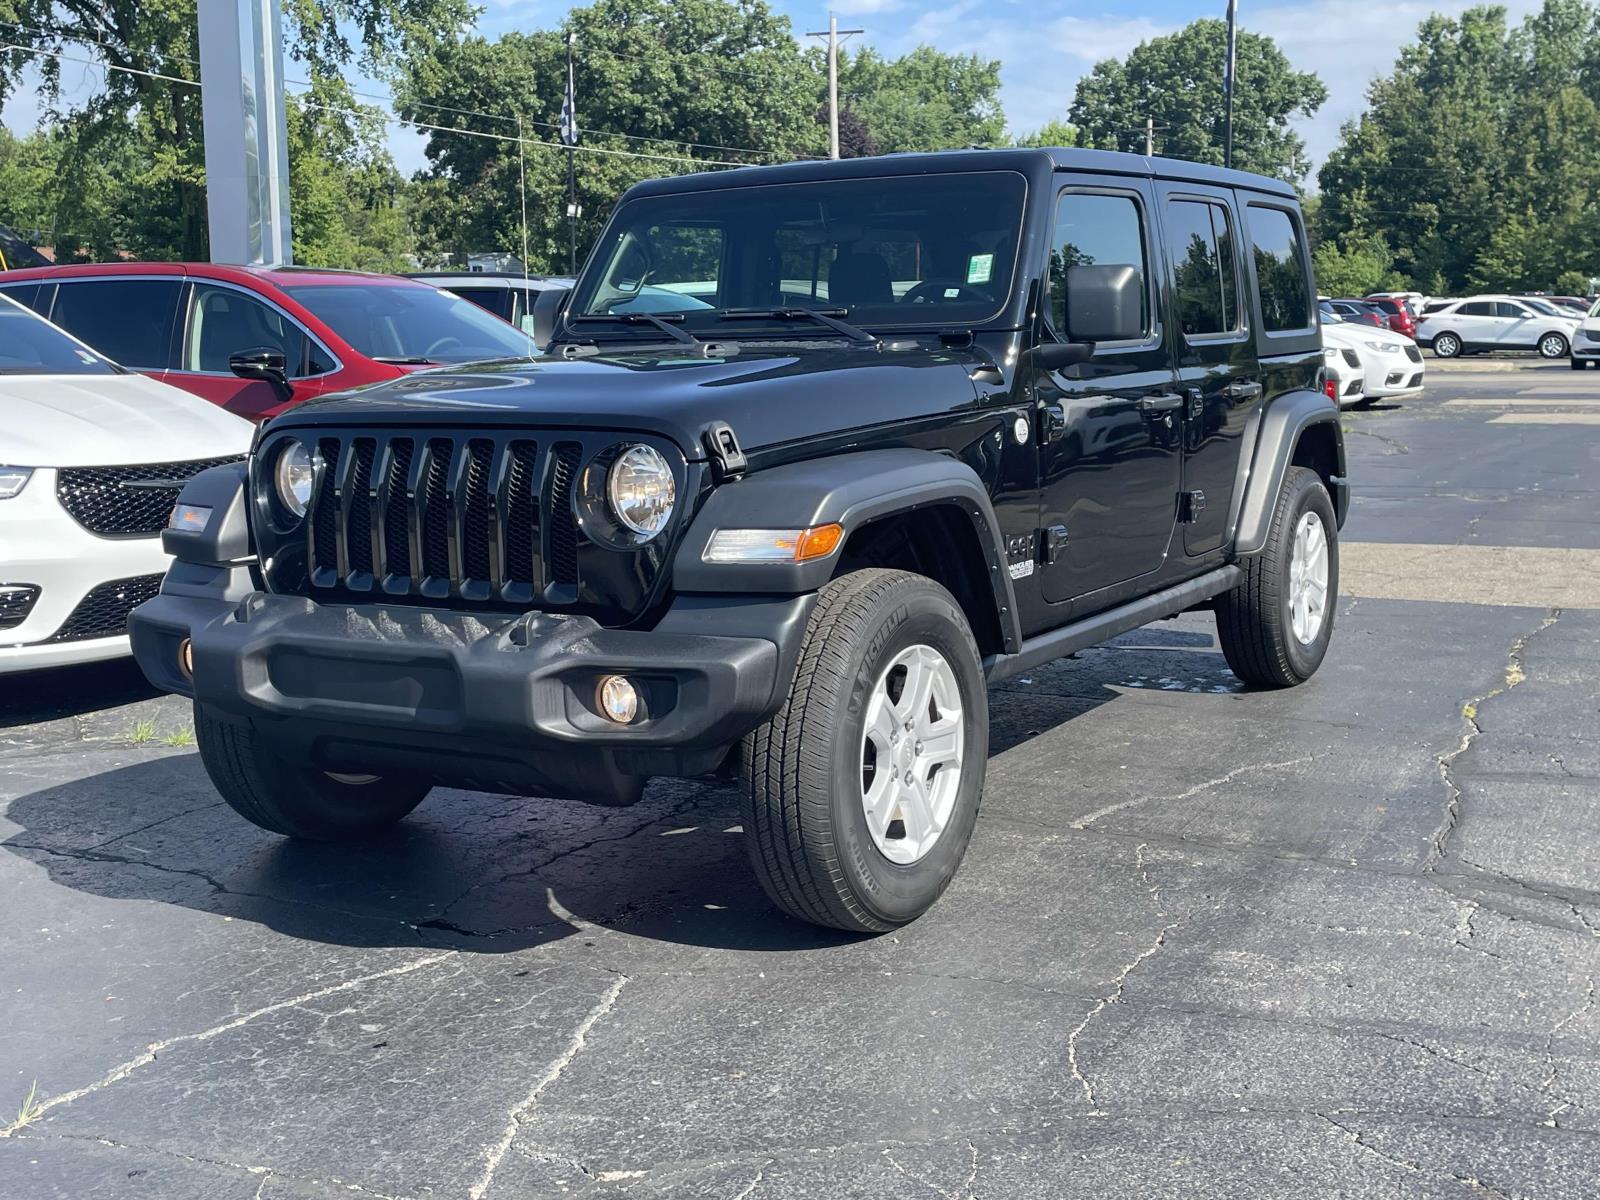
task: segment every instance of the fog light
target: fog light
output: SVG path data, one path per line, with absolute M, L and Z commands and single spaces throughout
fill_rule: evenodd
M 178 659 L 180 669 L 185 678 L 193 680 L 192 663 L 192 647 L 190 638 L 183 638 L 180 642 L 178 649 Z
M 639 702 L 637 690 L 626 677 L 609 675 L 601 677 L 597 685 L 597 702 L 602 714 L 611 721 L 621 724 L 631 723 L 638 714 Z

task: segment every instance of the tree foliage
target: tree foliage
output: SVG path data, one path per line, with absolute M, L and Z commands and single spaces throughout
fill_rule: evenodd
M 890 61 L 869 47 L 841 56 L 839 79 L 841 102 L 863 120 L 879 153 L 934 150 L 1002 144 L 1006 125 L 999 100 L 1001 62 L 971 54 L 946 54 L 928 46 L 920 46 L 900 58 Z M 812 50 L 812 61 L 822 68 L 822 53 Z
M 1548 289 L 1566 270 L 1600 274 L 1600 48 L 1600 17 L 1590 0 L 1550 0 L 1518 27 L 1508 25 L 1504 8 L 1471 8 L 1458 17 L 1430 16 L 1420 24 L 1416 42 L 1403 49 L 1393 71 L 1370 86 L 1368 112 L 1344 127 L 1341 143 L 1321 170 L 1320 232 L 1326 240 L 1382 242 L 1402 273 L 1425 291 Z
M 1147 117 L 1155 122 L 1158 154 L 1219 165 L 1224 160 L 1226 24 L 1206 17 L 1177 32 L 1142 43 L 1123 61 L 1101 61 L 1078 84 L 1068 117 L 1087 146 L 1143 153 Z M 1307 174 L 1303 143 L 1291 127 L 1292 119 L 1312 116 L 1327 98 L 1326 86 L 1312 73 L 1295 71 L 1271 38 L 1241 30 L 1237 36 L 1237 73 L 1234 103 L 1234 166 L 1297 183 Z

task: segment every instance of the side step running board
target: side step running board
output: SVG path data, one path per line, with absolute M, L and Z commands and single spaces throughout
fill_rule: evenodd
M 1243 575 L 1240 566 L 1228 565 L 1190 580 L 1026 640 L 1017 653 L 991 655 L 982 660 L 987 682 L 995 683 L 1164 617 L 1178 613 L 1233 588 Z

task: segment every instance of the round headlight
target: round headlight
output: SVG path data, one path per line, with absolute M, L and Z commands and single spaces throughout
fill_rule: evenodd
M 280 502 L 296 518 L 305 516 L 311 496 L 313 476 L 310 454 L 305 445 L 298 441 L 291 441 L 279 452 L 274 469 L 275 488 Z
M 666 526 L 671 516 L 675 497 L 675 482 L 669 465 L 655 449 L 642 444 L 632 446 L 621 454 L 611 466 L 607 483 L 607 495 L 614 515 L 624 526 L 648 539 L 660 533 Z

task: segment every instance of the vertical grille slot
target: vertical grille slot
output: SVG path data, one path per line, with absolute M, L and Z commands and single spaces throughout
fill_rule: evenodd
M 507 582 L 535 585 L 538 580 L 535 559 L 538 543 L 538 499 L 536 492 L 538 451 L 535 442 L 517 441 L 511 443 L 503 493 L 506 508 L 505 535 L 506 556 L 503 569 Z
M 384 557 L 387 576 L 409 578 L 415 573 L 411 559 L 408 526 L 410 505 L 408 486 L 415 446 L 412 440 L 397 438 L 391 441 L 389 467 L 385 482 L 386 495 L 382 511 Z
M 491 568 L 489 531 L 490 507 L 489 481 L 494 459 L 492 442 L 482 439 L 474 439 L 467 443 L 464 483 L 465 494 L 462 509 L 462 561 L 464 578 L 475 581 L 492 581 L 494 573 Z
M 581 447 L 574 443 L 557 443 L 552 450 L 547 518 L 544 524 L 548 531 L 547 566 L 550 584 L 573 586 L 578 582 L 578 532 L 571 504 L 573 486 L 581 457 Z
M 346 487 L 342 489 L 344 519 L 342 532 L 345 539 L 350 575 L 359 573 L 369 577 L 368 586 L 374 567 L 372 549 L 372 509 L 369 491 L 376 442 L 370 438 L 356 438 L 351 446 L 354 458 Z M 358 586 L 354 580 L 346 580 L 352 586 Z
M 449 579 L 450 565 L 448 550 L 450 519 L 448 485 L 449 473 L 454 447 L 450 440 L 432 439 L 427 447 L 429 457 L 422 495 L 422 569 L 424 575 L 438 579 Z
M 322 463 L 318 483 L 318 494 L 313 519 L 313 566 L 337 573 L 339 569 L 337 543 L 338 506 L 334 488 L 342 446 L 338 439 L 326 438 L 319 441 L 318 450 Z

